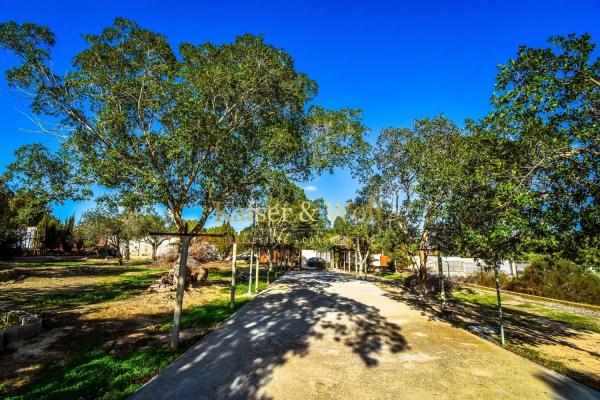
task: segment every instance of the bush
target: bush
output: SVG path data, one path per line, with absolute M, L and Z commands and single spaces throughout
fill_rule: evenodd
M 600 276 L 585 266 L 566 260 L 550 256 L 531 257 L 531 262 L 525 270 L 515 277 L 510 277 L 504 273 L 499 274 L 500 285 L 502 289 L 523 293 L 563 300 L 600 305 Z M 495 288 L 495 277 L 493 271 L 488 271 L 481 274 L 477 273 L 464 278 L 464 282 Z
M 586 267 L 567 260 L 559 259 L 549 256 L 544 256 L 535 259 L 522 273 L 505 284 L 505 289 L 519 292 L 564 300 L 600 305 L 600 276 L 591 271 Z
M 475 273 L 468 276 L 462 279 L 465 283 L 469 283 L 489 287 L 494 288 L 496 287 L 495 280 L 495 275 L 493 271 L 485 271 L 482 273 Z M 507 288 L 509 284 L 511 278 L 503 272 L 499 272 L 499 279 L 501 288 Z
M 440 280 L 438 276 L 434 274 L 428 274 L 426 284 L 426 289 L 428 294 L 439 294 L 441 289 L 440 284 Z M 416 274 L 412 274 L 404 280 L 404 284 L 407 289 L 413 292 L 418 293 L 419 289 L 419 285 L 418 278 Z M 451 280 L 444 276 L 444 286 L 446 293 L 447 293 L 455 289 L 455 283 Z

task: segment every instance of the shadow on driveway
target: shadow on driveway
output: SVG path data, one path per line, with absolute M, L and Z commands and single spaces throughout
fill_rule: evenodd
M 309 352 L 309 339 L 321 339 L 324 331 L 332 330 L 336 341 L 342 343 L 358 356 L 367 367 L 377 366 L 377 355 L 387 351 L 396 353 L 408 348 L 406 340 L 400 333 L 400 327 L 387 321 L 376 308 L 328 291 L 327 288 L 336 283 L 354 281 L 353 277 L 338 273 L 301 271 L 288 273 L 278 279 L 276 284 L 248 303 L 220 328 L 209 335 L 190 349 L 178 360 L 166 370 L 147 384 L 131 398 L 138 399 L 203 399 L 227 398 L 232 399 L 268 399 L 264 396 L 259 396 L 258 390 L 270 381 L 275 368 L 286 363 L 289 354 L 304 357 Z

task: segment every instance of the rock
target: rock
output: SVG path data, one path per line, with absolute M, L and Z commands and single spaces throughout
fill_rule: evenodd
M 176 291 L 179 268 L 179 262 L 177 261 L 172 264 L 172 268 L 168 272 L 158 279 L 149 287 L 148 291 L 159 292 Z M 190 257 L 188 260 L 186 268 L 186 274 L 185 285 L 188 287 L 198 282 L 206 281 L 208 277 L 208 269 L 204 268 L 198 260 Z

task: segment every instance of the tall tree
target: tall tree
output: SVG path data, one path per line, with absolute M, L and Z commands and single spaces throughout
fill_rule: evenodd
M 50 68 L 50 53 L 55 41 L 54 35 L 48 28 L 30 24 L 5 23 L 0 25 L 0 45 L 16 55 L 20 63 L 5 73 L 10 86 L 31 97 L 31 108 L 34 113 L 50 115 L 58 122 L 53 125 L 40 123 L 40 129 L 63 138 L 58 165 L 69 165 L 70 169 L 57 168 L 54 175 L 65 176 L 71 171 L 78 171 L 78 185 L 93 182 L 112 189 L 131 207 L 141 204 L 162 204 L 168 209 L 181 233 L 184 228 L 182 213 L 185 207 L 200 206 L 201 217 L 193 232 L 199 232 L 218 203 L 225 208 L 246 203 L 249 189 L 265 185 L 275 170 L 300 179 L 333 166 L 350 162 L 365 145 L 362 136 L 364 132 L 358 111 L 348 109 L 332 112 L 317 106 L 309 106 L 317 93 L 316 83 L 295 69 L 292 58 L 282 50 L 266 44 L 261 37 L 246 35 L 237 37 L 233 43 L 220 45 L 180 43 L 178 54 L 170 46 L 165 36 L 140 27 L 134 22 L 117 17 L 113 25 L 96 34 L 85 35 L 86 49 L 75 55 L 72 69 L 61 77 Z M 38 144 L 22 150 L 15 177 L 50 182 L 58 181 L 19 167 L 47 154 Z
M 585 246 L 600 237 L 600 178 L 598 172 L 600 168 L 600 57 L 595 56 L 595 46 L 588 34 L 578 35 L 549 37 L 549 47 L 537 48 L 521 46 L 515 57 L 499 67 L 495 92 L 492 98 L 493 111 L 478 125 L 511 143 L 514 148 L 507 156 L 514 159 L 520 153 L 520 161 L 505 171 L 516 182 L 516 189 L 526 187 L 533 192 L 538 203 L 536 209 L 536 236 L 543 251 L 558 251 L 570 258 L 577 258 L 579 250 L 586 251 Z
M 169 236 L 153 234 L 153 233 L 166 232 L 172 228 L 172 221 L 164 215 L 164 217 L 157 214 L 153 211 L 143 212 L 137 213 L 132 213 L 129 220 L 128 229 L 132 240 L 138 240 L 151 246 L 152 250 L 152 254 L 151 256 L 153 261 L 157 261 L 157 251 L 160 245 L 169 239 Z
M 448 184 L 457 176 L 458 161 L 461 156 L 461 131 L 455 123 L 442 116 L 414 121 L 412 128 L 387 128 L 382 131 L 373 150 L 373 161 L 372 168 L 363 173 L 363 181 L 362 196 L 371 199 L 381 207 L 386 216 L 386 220 L 382 227 L 395 236 L 399 246 L 403 246 L 413 262 L 418 257 L 419 262 L 417 268 L 420 292 L 424 295 L 427 272 L 427 259 L 432 246 L 433 229 L 443 214 L 445 204 L 449 195 Z
M 106 201 L 100 201 L 94 209 L 84 212 L 77 227 L 77 233 L 83 240 L 87 247 L 95 247 L 102 243 L 105 249 L 112 249 L 116 254 L 119 265 L 123 264 L 124 245 L 131 239 L 130 235 L 132 230 L 126 224 L 132 220 L 127 217 L 126 212 L 120 209 L 114 202 Z

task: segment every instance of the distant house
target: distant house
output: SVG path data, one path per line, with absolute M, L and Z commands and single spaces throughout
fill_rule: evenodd
M 131 256 L 146 257 L 152 257 L 152 246 L 148 243 L 144 241 L 138 240 L 132 240 L 129 244 L 129 251 Z M 179 244 L 179 239 L 175 238 L 169 238 L 160 244 L 157 249 L 157 256 L 160 257 L 166 255 L 174 249 L 176 250 Z

